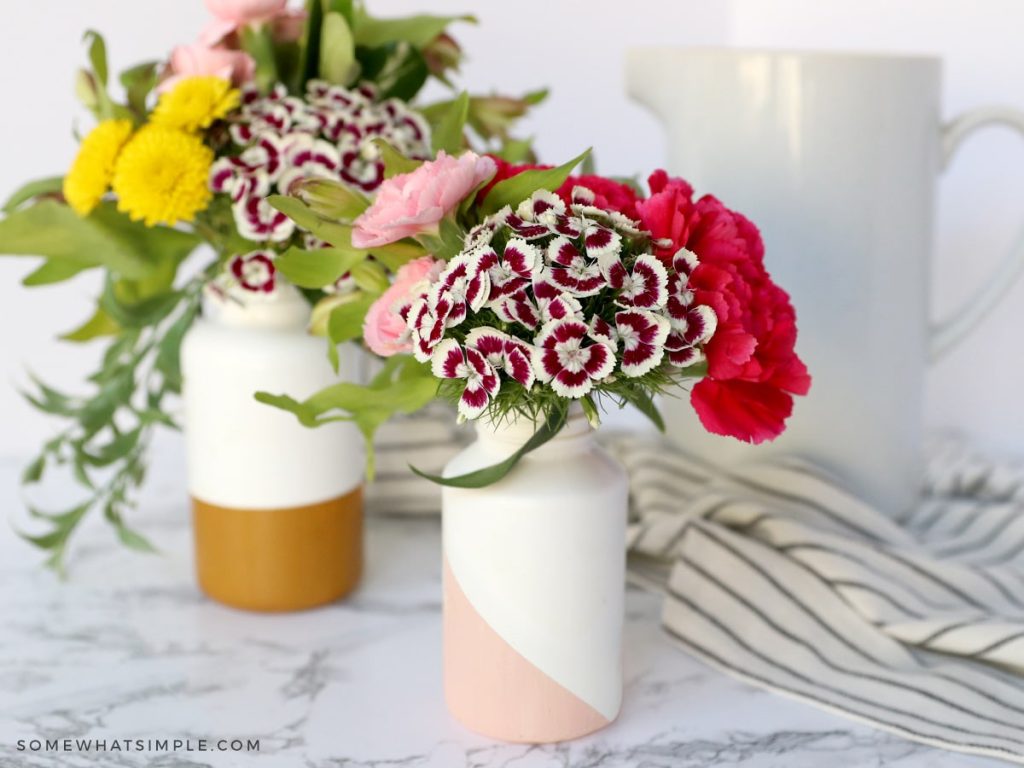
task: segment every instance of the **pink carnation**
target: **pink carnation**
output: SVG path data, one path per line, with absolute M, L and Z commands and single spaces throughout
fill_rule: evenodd
M 178 46 L 172 52 L 165 76 L 158 90 L 165 91 L 182 79 L 193 76 L 210 75 L 230 80 L 234 85 L 239 86 L 251 81 L 255 72 L 255 62 L 247 53 L 217 47 L 208 47 L 200 43 L 190 45 Z
M 425 293 L 430 284 L 436 281 L 445 266 L 445 262 L 436 260 L 428 255 L 407 263 L 398 270 L 393 284 L 370 308 L 364 320 L 363 337 L 368 347 L 375 353 L 384 357 L 413 351 L 407 320 L 409 309 L 414 300 Z
M 441 150 L 435 160 L 424 163 L 412 172 L 396 176 L 383 182 L 378 191 L 374 203 L 355 220 L 351 243 L 358 248 L 370 248 L 396 242 L 410 236 L 436 230 L 441 220 L 472 192 L 494 175 L 497 167 L 491 158 L 467 152 L 458 157 L 450 156 Z

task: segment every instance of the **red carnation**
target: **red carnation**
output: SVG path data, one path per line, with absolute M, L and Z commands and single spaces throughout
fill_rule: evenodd
M 692 202 L 692 187 L 680 179 L 670 179 L 663 170 L 650 176 L 651 196 L 637 205 L 640 221 L 656 237 L 672 241 L 671 247 L 656 249 L 656 255 L 665 260 L 683 246 L 697 254 L 700 262 L 690 279 L 697 303 L 712 306 L 718 317 L 717 331 L 704 348 L 708 363 L 708 376 L 696 384 L 690 399 L 704 427 L 714 434 L 729 435 L 756 444 L 780 435 L 793 408 L 792 395 L 806 395 L 812 382 L 806 368 L 794 351 L 797 334 L 795 311 L 786 292 L 773 283 L 763 264 L 763 244 L 757 228 L 743 216 L 730 210 L 711 195 Z

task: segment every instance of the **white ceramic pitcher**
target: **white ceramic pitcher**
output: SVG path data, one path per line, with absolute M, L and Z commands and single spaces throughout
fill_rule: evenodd
M 1024 268 L 1024 236 L 975 296 L 936 325 L 928 323 L 934 187 L 937 177 L 965 138 L 979 128 L 1000 123 L 1024 133 L 1024 113 L 1002 108 L 974 110 L 945 125 L 941 122 L 942 65 L 936 58 L 708 49 L 640 49 L 629 52 L 627 75 L 629 94 L 656 113 L 668 131 L 668 169 L 750 217 L 762 229 L 769 271 L 792 294 L 799 322 L 798 350 L 815 378 L 809 397 L 798 400 L 786 433 L 770 446 L 753 447 L 703 433 L 686 400 L 666 401 L 665 410 L 672 438 L 692 452 L 726 465 L 776 452 L 802 455 L 837 473 L 855 491 L 895 515 L 909 508 L 919 490 L 923 465 L 923 389 L 927 366 L 963 338 L 993 307 Z

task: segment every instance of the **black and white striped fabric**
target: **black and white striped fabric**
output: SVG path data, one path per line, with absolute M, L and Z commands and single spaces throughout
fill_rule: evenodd
M 853 497 L 820 470 L 795 460 L 749 467 L 734 475 L 716 472 L 697 461 L 652 442 L 628 437 L 612 444 L 630 473 L 633 513 L 629 539 L 632 579 L 665 592 L 664 627 L 681 647 L 736 677 L 917 740 L 946 748 L 1024 763 L 1024 472 L 985 463 L 948 444 L 934 449 L 926 495 L 914 514 L 900 523 Z
M 413 414 L 395 417 L 380 427 L 375 440 L 376 467 L 374 482 L 367 488 L 367 509 L 374 514 L 403 515 L 438 514 L 440 510 L 441 487 L 414 474 L 409 468 L 410 464 L 430 474 L 440 474 L 446 463 L 473 439 L 472 427 L 457 425 L 455 409 L 438 401 Z

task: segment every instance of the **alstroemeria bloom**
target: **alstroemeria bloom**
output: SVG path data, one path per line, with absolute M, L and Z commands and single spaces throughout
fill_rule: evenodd
M 273 263 L 273 253 L 269 251 L 255 251 L 233 257 L 229 263 L 228 270 L 242 288 L 248 291 L 259 293 L 270 293 L 274 291 L 276 280 L 276 269 Z
M 491 158 L 467 151 L 456 158 L 441 150 L 435 160 L 424 163 L 411 172 L 398 175 L 384 181 L 380 186 L 373 204 L 354 221 L 352 244 L 358 248 L 370 248 L 391 243 L 423 233 L 436 230 L 442 219 L 452 211 L 474 190 L 493 176 L 496 166 Z
M 454 379 L 464 379 L 466 383 L 458 404 L 458 412 L 467 419 L 475 419 L 485 411 L 490 400 L 499 390 L 500 382 L 497 372 L 482 353 L 471 347 L 462 348 L 455 339 L 444 339 L 435 349 L 431 360 L 432 372 L 437 378 Z
M 615 367 L 615 351 L 607 342 L 590 338 L 586 324 L 579 320 L 570 319 L 553 321 L 545 326 L 535 340 L 535 349 L 533 353 L 533 366 L 538 380 L 549 383 L 553 390 L 562 397 L 578 399 L 589 393 L 595 383 L 607 377 Z

